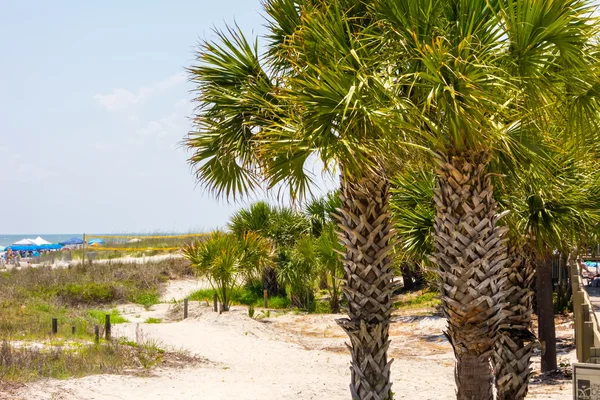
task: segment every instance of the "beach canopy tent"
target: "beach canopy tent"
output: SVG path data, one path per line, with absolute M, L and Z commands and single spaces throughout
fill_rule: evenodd
M 10 249 L 14 251 L 30 251 L 53 250 L 58 250 L 62 248 L 62 246 L 58 244 L 47 244 L 43 245 L 15 245 L 9 246 L 5 249 Z
M 75 237 L 73 237 L 63 242 L 60 242 L 59 244 L 64 246 L 71 245 L 80 245 L 84 243 L 82 239 Z
M 44 245 L 48 245 L 52 244 L 52 243 L 44 239 L 39 236 L 37 238 L 32 240 L 35 244 L 39 246 Z
M 87 243 L 90 245 L 95 245 L 93 244 L 99 245 L 103 245 L 105 243 L 104 240 L 100 239 L 92 239 Z
M 39 249 L 42 250 L 58 250 L 62 249 L 63 246 L 59 244 L 55 244 L 49 243 L 51 244 L 43 244 L 38 246 Z
M 33 240 L 33 239 L 26 238 L 21 240 L 20 240 L 12 244 L 15 245 L 36 245 L 36 244 Z

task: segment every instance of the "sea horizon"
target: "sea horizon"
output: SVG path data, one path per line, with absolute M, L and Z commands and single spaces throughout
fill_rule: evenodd
M 58 243 L 66 241 L 71 238 L 75 237 L 83 240 L 83 233 L 61 234 L 33 233 L 28 234 L 0 234 L 0 246 L 9 246 L 20 240 L 27 238 L 34 239 L 39 236 L 52 243 Z M 140 236 L 169 235 L 188 234 L 196 232 L 124 232 L 118 233 L 102 233 L 86 234 L 86 236 L 91 238 L 96 235 L 102 236 L 103 235 L 113 235 L 118 236 L 122 235 L 129 236 Z

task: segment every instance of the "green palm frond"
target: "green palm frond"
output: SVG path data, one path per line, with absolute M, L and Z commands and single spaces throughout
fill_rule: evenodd
M 435 212 L 433 201 L 433 190 L 435 183 L 435 176 L 432 169 L 413 169 L 403 171 L 393 177 L 390 204 L 393 224 L 397 234 L 398 245 L 402 252 L 400 257 L 419 261 L 424 260 L 433 252 L 433 223 Z
M 197 54 L 198 64 L 187 69 L 190 80 L 197 85 L 195 90 L 197 106 L 194 119 L 195 131 L 191 132 L 185 142 L 186 147 L 194 151 L 188 162 L 195 168 L 197 179 L 218 196 L 233 197 L 237 194 L 247 194 L 256 189 L 264 178 L 261 175 L 262 162 L 259 156 L 260 141 L 257 137 L 261 127 L 276 118 L 272 83 L 259 60 L 257 42 L 251 44 L 239 29 L 228 28 L 226 32 L 216 31 L 217 41 L 203 41 Z

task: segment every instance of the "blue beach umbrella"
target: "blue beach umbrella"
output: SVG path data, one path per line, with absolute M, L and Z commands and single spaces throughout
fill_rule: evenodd
M 59 244 L 64 246 L 69 245 L 80 245 L 84 243 L 82 239 L 75 237 L 73 237 L 63 242 L 60 242 Z

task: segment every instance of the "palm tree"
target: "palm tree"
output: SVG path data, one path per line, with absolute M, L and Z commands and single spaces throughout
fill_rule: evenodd
M 390 202 L 394 227 L 397 234 L 396 254 L 395 262 L 400 265 L 405 289 L 409 290 L 424 283 L 423 271 L 427 268 L 431 269 L 430 256 L 433 252 L 433 223 L 435 211 L 435 205 L 433 201 L 433 190 L 435 186 L 435 174 L 430 160 L 422 160 L 407 167 L 392 177 L 392 192 Z M 412 282 L 413 275 L 416 279 Z
M 392 306 L 391 230 L 388 205 L 389 189 L 384 160 L 379 149 L 392 144 L 383 142 L 384 132 L 391 127 L 380 98 L 373 93 L 386 94 L 385 86 L 359 58 L 367 59 L 378 50 L 367 45 L 378 42 L 364 28 L 365 5 L 360 2 L 338 1 L 328 4 L 324 1 L 267 0 L 264 5 L 270 21 L 265 54 L 259 57 L 257 43 L 250 44 L 239 30 L 229 29 L 226 33 L 217 32 L 218 40 L 201 42 L 197 65 L 188 68 L 192 82 L 197 83 L 197 100 L 196 128 L 186 141 L 186 146 L 194 151 L 189 161 L 195 167 L 198 180 L 214 193 L 227 197 L 247 194 L 260 187 L 274 188 L 281 184 L 287 186 L 293 199 L 304 198 L 313 182 L 304 167 L 312 155 L 318 155 L 327 171 L 340 171 L 341 203 L 339 215 L 340 237 L 346 248 L 344 261 L 345 275 L 344 291 L 349 302 L 349 318 L 338 321 L 350 336 L 352 359 L 351 393 L 354 399 L 386 399 L 391 396 L 390 363 L 387 358 L 390 317 Z
M 223 311 L 228 311 L 230 307 L 233 289 L 243 282 L 248 281 L 260 274 L 262 269 L 272 261 L 272 250 L 268 242 L 255 233 L 248 233 L 241 238 L 233 234 L 215 231 L 205 240 L 194 243 L 184 247 L 184 255 L 198 271 L 199 275 L 208 279 L 211 285 L 216 292 L 219 300 L 223 307 Z
M 416 120 L 414 136 L 435 154 L 437 166 L 437 181 L 434 197 L 436 208 L 434 223 L 434 257 L 441 279 L 442 306 L 449 323 L 447 334 L 457 358 L 455 373 L 459 399 L 491 399 L 493 395 L 494 372 L 490 360 L 497 329 L 502 320 L 507 290 L 508 255 L 505 243 L 507 228 L 499 226 L 499 214 L 489 167 L 496 151 L 509 145 L 510 132 L 519 129 L 524 136 L 530 123 L 543 126 L 552 113 L 557 112 L 564 98 L 557 97 L 554 88 L 563 85 L 568 74 L 574 79 L 587 69 L 587 52 L 593 32 L 589 1 L 489 1 L 485 0 L 400 2 L 382 0 L 373 4 L 388 33 L 385 40 L 395 36 L 397 55 L 384 54 L 396 74 L 397 94 L 410 98 L 423 113 Z
M 279 284 L 277 277 L 278 273 L 278 268 L 288 262 L 288 250 L 292 248 L 301 236 L 308 233 L 309 224 L 304 215 L 287 207 L 274 207 L 263 201 L 252 203 L 248 208 L 241 209 L 232 216 L 229 225 L 230 230 L 240 238 L 248 233 L 253 232 L 270 241 L 274 247 L 276 255 L 276 262 L 272 265 L 264 267 L 262 276 L 263 286 L 270 295 L 285 295 L 285 287 Z

